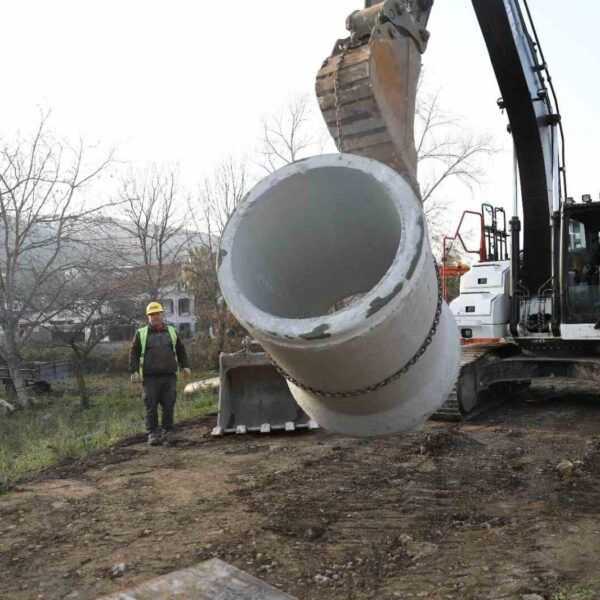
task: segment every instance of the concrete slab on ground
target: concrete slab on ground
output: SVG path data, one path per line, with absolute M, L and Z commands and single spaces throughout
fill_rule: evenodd
M 173 572 L 150 580 L 134 588 L 101 598 L 98 600 L 161 600 L 165 598 L 174 599 L 180 598 L 185 599 L 193 598 L 197 600 L 294 600 L 293 597 L 280 591 L 266 583 L 235 567 L 218 559 L 214 558 L 206 561 L 195 566 Z

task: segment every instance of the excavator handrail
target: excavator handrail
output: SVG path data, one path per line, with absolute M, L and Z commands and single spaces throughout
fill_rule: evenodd
M 443 241 L 442 264 L 448 261 L 450 248 L 448 248 L 446 244 L 448 241 L 452 242 L 458 239 L 460 242 L 465 252 L 473 254 L 478 254 L 480 262 L 485 262 L 487 258 L 483 236 L 484 224 L 484 218 L 483 213 L 470 210 L 465 210 L 462 214 L 458 225 L 453 236 L 444 236 Z M 460 233 L 464 219 L 468 214 L 479 216 L 481 231 L 479 249 L 475 250 L 468 249 Z
M 444 300 L 447 300 L 447 277 L 449 276 L 447 263 L 449 259 L 449 253 L 452 247 L 451 243 L 458 239 L 460 242 L 465 252 L 478 255 L 480 262 L 485 262 L 487 258 L 484 236 L 484 231 L 485 225 L 483 212 L 478 212 L 469 210 L 465 210 L 462 214 L 459 223 L 453 236 L 444 236 L 442 244 L 442 255 L 440 269 L 441 269 L 442 293 Z M 476 215 L 479 219 L 481 232 L 479 249 L 473 250 L 468 248 L 460 232 L 466 215 Z M 450 246 L 446 245 L 450 241 Z
M 542 64 L 553 98 L 555 112 L 559 116 L 558 125 L 560 133 L 561 143 L 561 164 L 560 168 L 561 172 L 562 190 L 561 201 L 565 199 L 568 195 L 566 172 L 566 146 L 565 135 L 557 95 L 544 53 L 538 36 L 536 27 L 529 7 L 528 0 L 523 0 L 528 19 L 535 42 L 536 48 L 539 53 Z

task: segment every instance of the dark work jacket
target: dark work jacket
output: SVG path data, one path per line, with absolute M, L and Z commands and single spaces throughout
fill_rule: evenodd
M 144 377 L 167 375 L 175 375 L 177 372 L 177 362 L 178 362 L 181 369 L 188 368 L 188 362 L 185 347 L 177 335 L 176 347 L 177 361 L 176 360 L 173 352 L 172 343 L 169 333 L 165 324 L 161 332 L 158 331 L 149 325 L 144 361 Z M 137 331 L 132 342 L 129 357 L 129 369 L 131 373 L 138 372 L 140 366 L 141 344 L 139 331 Z

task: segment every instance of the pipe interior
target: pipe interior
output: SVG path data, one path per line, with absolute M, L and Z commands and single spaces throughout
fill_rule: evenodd
M 367 293 L 379 282 L 394 260 L 401 239 L 401 224 L 398 211 L 385 188 L 369 174 L 347 167 L 323 167 L 289 177 L 267 191 L 252 207 L 238 225 L 231 251 L 233 275 L 241 291 L 251 303 L 263 311 L 282 318 L 308 318 L 329 314 L 340 308 L 340 303 L 354 295 Z

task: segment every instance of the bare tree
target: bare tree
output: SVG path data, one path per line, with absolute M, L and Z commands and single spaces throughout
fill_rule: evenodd
M 180 188 L 177 170 L 160 169 L 155 164 L 146 169 L 141 171 L 131 171 L 121 184 L 120 199 L 123 206 L 122 213 L 113 220 L 112 224 L 124 234 L 118 245 L 120 249 L 122 262 L 130 267 L 137 268 L 144 285 L 146 299 L 156 300 L 175 266 L 185 258 L 185 253 L 193 239 L 193 235 L 190 231 L 188 215 L 185 209 L 189 204 L 187 194 Z
M 21 351 L 35 330 L 65 308 L 62 286 L 74 264 L 80 261 L 90 222 L 104 206 L 86 207 L 83 189 L 100 175 L 110 162 L 110 155 L 92 167 L 86 167 L 88 148 L 81 142 L 73 148 L 47 130 L 47 117 L 43 115 L 35 133 L 29 138 L 17 136 L 16 140 L 0 139 L 0 299 L 2 307 L 0 317 L 3 333 L 0 351 L 8 366 L 19 404 L 24 408 L 30 404 L 21 372 Z
M 236 324 L 221 295 L 217 277 L 217 263 L 218 243 L 227 222 L 237 205 L 242 201 L 248 190 L 249 182 L 247 163 L 244 159 L 236 159 L 230 156 L 225 158 L 217 165 L 212 174 L 206 177 L 199 191 L 197 206 L 192 209 L 197 229 L 206 232 L 202 243 L 191 251 L 183 267 L 183 280 L 187 290 L 194 293 L 197 315 L 210 324 L 215 341 L 215 360 L 224 349 L 227 331 Z
M 197 205 L 192 210 L 195 228 L 209 233 L 204 243 L 214 252 L 227 222 L 232 213 L 248 192 L 251 183 L 246 159 L 232 156 L 226 156 L 215 166 L 211 174 L 205 177 L 199 189 Z
M 72 353 L 74 369 L 82 408 L 89 407 L 89 394 L 85 378 L 90 355 L 106 335 L 116 316 L 111 302 L 114 298 L 114 287 L 109 284 L 113 271 L 108 265 L 91 263 L 74 269 L 69 280 L 62 293 L 67 308 L 54 316 L 55 317 L 44 326 L 52 335 L 54 345 L 68 347 Z
M 257 163 L 265 172 L 270 173 L 285 165 L 312 154 L 319 154 L 323 152 L 326 142 L 329 136 L 326 128 L 320 117 L 316 118 L 316 112 L 310 107 L 310 96 L 306 95 L 293 95 L 277 112 L 262 118 L 260 139 Z
M 434 240 L 444 234 L 441 230 L 443 220 L 449 208 L 450 200 L 444 193 L 448 183 L 455 181 L 470 190 L 481 184 L 483 177 L 482 159 L 487 158 L 498 151 L 489 135 L 480 133 L 469 132 L 463 120 L 448 114 L 440 105 L 439 94 L 429 94 L 424 91 L 423 79 L 420 81 L 417 102 L 415 124 L 419 171 L 419 179 L 424 210 L 432 236 Z

